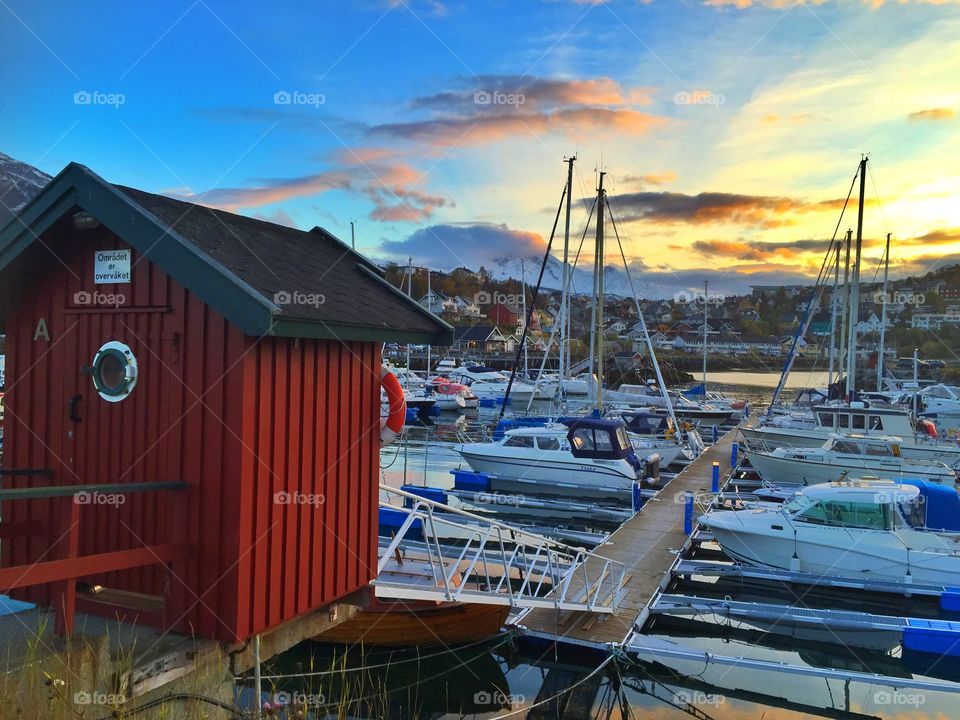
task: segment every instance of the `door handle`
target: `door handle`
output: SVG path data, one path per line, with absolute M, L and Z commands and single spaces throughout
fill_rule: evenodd
M 80 402 L 82 401 L 82 395 L 77 394 L 71 397 L 68 404 L 69 414 L 69 419 L 76 424 L 82 422 L 82 419 L 79 415 L 78 411 Z

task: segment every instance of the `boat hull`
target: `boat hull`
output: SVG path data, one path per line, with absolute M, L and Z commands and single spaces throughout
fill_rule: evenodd
M 503 453 L 503 448 L 498 445 L 493 453 L 473 449 L 468 445 L 461 449 L 460 454 L 474 471 L 508 477 L 521 478 L 527 482 L 535 482 L 547 485 L 558 482 L 623 486 L 629 487 L 637 476 L 625 461 L 609 461 L 609 464 L 599 464 L 605 461 L 597 461 L 591 464 L 577 462 L 573 459 L 569 460 L 554 460 L 542 456 L 536 459 L 511 457 Z
M 369 646 L 402 647 L 445 645 L 478 641 L 494 636 L 499 632 L 509 613 L 509 606 L 466 603 L 437 603 L 426 601 L 398 602 L 377 602 L 374 608 L 367 609 L 315 637 L 317 641 L 329 643 L 355 644 Z
M 759 473 L 762 479 L 778 485 L 811 485 L 867 476 L 897 481 L 907 478 L 923 479 L 942 484 L 954 484 L 956 476 L 941 466 L 939 472 L 934 468 L 919 468 L 900 462 L 871 462 L 869 459 L 855 462 L 841 461 L 834 459 L 830 461 L 779 457 L 769 453 L 754 452 L 749 454 L 751 466 Z
M 760 428 L 741 425 L 740 432 L 749 443 L 771 450 L 777 447 L 804 448 L 819 447 L 830 438 L 834 431 L 823 429 L 795 429 L 764 426 Z M 936 443 L 917 442 L 912 438 L 901 438 L 901 450 L 903 458 L 942 462 L 955 469 L 960 468 L 960 447 L 955 443 L 942 442 Z M 858 434 L 865 431 L 857 430 Z
M 702 520 L 727 555 L 736 560 L 752 565 L 783 570 L 793 570 L 818 575 L 906 583 L 909 569 L 910 583 L 950 586 L 960 574 L 960 556 L 941 552 L 928 552 L 916 548 L 909 551 L 909 563 L 905 546 L 895 533 L 853 528 L 836 528 L 796 523 L 797 535 L 795 541 L 793 527 L 777 515 L 765 514 L 765 519 L 755 515 L 739 521 L 732 519 L 733 511 L 714 512 Z M 797 557 L 798 567 L 790 565 L 795 552 Z

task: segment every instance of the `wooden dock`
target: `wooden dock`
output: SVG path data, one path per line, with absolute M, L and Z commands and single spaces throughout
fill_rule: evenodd
M 615 613 L 602 615 L 580 612 L 561 612 L 551 609 L 535 609 L 519 617 L 518 621 L 529 633 L 577 644 L 596 646 L 625 642 L 634 629 L 635 624 L 661 585 L 678 552 L 689 539 L 684 530 L 682 497 L 685 492 L 710 491 L 713 461 L 720 462 L 721 482 L 730 472 L 731 448 L 739 429 L 733 428 L 675 477 L 635 515 L 626 522 L 595 550 L 598 555 L 623 563 L 626 569 L 623 596 Z

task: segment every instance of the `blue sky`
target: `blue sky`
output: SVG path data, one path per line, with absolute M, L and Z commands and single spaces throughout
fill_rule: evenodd
M 796 280 L 820 266 L 816 241 L 829 238 L 861 151 L 872 153 L 868 254 L 879 258 L 878 239 L 889 230 L 900 240 L 894 258 L 903 272 L 926 268 L 960 254 L 960 213 L 954 200 L 960 177 L 946 158 L 957 157 L 957 112 L 960 107 L 960 7 L 954 2 L 800 2 L 795 0 L 462 2 L 433 0 L 253 4 L 245 2 L 92 3 L 85 6 L 5 0 L 0 5 L 0 85 L 8 102 L 0 150 L 53 174 L 75 159 L 110 180 L 308 228 L 318 224 L 348 238 L 350 219 L 357 222 L 359 248 L 381 259 L 414 254 L 417 261 L 444 266 L 541 251 L 563 183 L 563 156 L 579 153 L 576 197 L 591 195 L 601 161 L 621 217 L 629 258 L 654 283 L 696 285 L 707 275 L 730 286 Z

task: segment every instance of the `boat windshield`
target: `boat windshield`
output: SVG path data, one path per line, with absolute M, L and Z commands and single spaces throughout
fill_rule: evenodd
M 846 440 L 837 439 L 834 442 L 832 450 L 838 453 L 851 454 L 857 455 L 860 454 L 860 447 L 854 442 Z
M 788 514 L 793 515 L 801 512 L 813 505 L 815 501 L 808 497 L 803 495 L 797 495 L 791 500 L 783 505 L 782 511 Z
M 881 530 L 889 530 L 893 528 L 893 516 L 890 503 L 870 503 L 842 502 L 826 500 L 819 500 L 794 516 L 796 520 L 807 523 L 830 526 L 860 529 Z
M 926 527 L 926 506 L 925 499 L 921 494 L 916 497 L 899 501 L 897 505 L 903 518 L 909 527 L 914 528 L 922 528 Z

